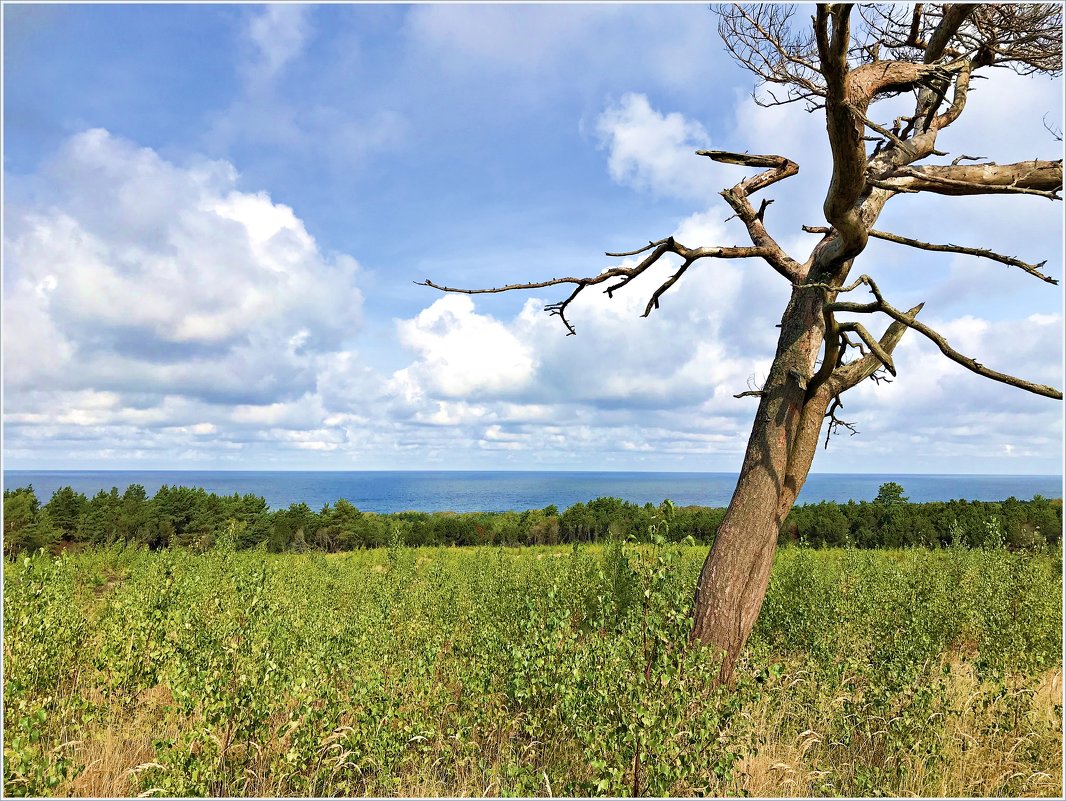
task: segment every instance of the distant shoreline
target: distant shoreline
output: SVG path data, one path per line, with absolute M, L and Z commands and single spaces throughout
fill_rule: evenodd
M 70 470 L 60 471 L 4 470 L 3 483 L 5 490 L 32 485 L 43 503 L 65 485 L 89 496 L 139 483 L 151 496 L 162 486 L 199 487 L 219 495 L 252 494 L 264 498 L 272 510 L 304 502 L 314 510 L 343 499 L 364 511 L 386 514 L 402 511 L 500 512 L 539 509 L 552 505 L 562 508 L 599 497 L 616 497 L 634 504 L 658 503 L 667 498 L 682 506 L 695 505 L 716 508 L 728 506 L 736 481 L 736 474 L 719 472 L 523 471 L 320 471 Z M 883 482 L 899 482 L 914 503 L 961 499 L 997 502 L 1012 497 L 1024 500 L 1037 496 L 1062 498 L 1062 476 L 1046 475 L 922 474 L 847 474 L 811 473 L 798 500 L 799 504 L 872 500 Z

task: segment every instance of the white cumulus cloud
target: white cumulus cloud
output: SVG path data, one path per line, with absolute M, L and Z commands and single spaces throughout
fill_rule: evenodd
M 472 300 L 467 296 L 449 295 L 439 299 L 412 319 L 400 321 L 397 327 L 400 343 L 418 354 L 418 361 L 398 373 L 395 379 L 398 386 L 407 386 L 412 380 L 446 398 L 463 398 L 485 396 L 498 396 L 527 387 L 537 365 L 536 357 L 531 347 L 503 324 L 489 316 L 476 314 Z
M 602 147 L 608 150 L 608 167 L 611 177 L 619 183 L 666 196 L 705 199 L 712 193 L 705 166 L 695 154 L 696 150 L 710 146 L 710 136 L 702 125 L 676 112 L 664 114 L 654 109 L 644 94 L 626 93 L 618 104 L 608 107 L 597 120 L 596 128 Z
M 291 208 L 273 201 L 268 194 L 239 191 L 237 171 L 222 161 L 180 166 L 99 128 L 74 136 L 52 161 L 38 188 L 43 201 L 31 207 L 10 209 L 5 237 L 4 351 L 9 408 L 19 406 L 19 390 L 91 389 L 211 398 L 236 397 L 258 404 L 300 394 L 314 383 L 313 358 L 337 351 L 359 328 L 362 304 L 357 265 L 349 256 L 323 253 Z

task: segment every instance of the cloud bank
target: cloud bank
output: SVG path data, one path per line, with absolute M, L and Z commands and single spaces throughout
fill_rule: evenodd
M 235 94 L 202 111 L 203 142 L 163 143 L 85 125 L 30 175 L 10 178 L 4 237 L 4 323 L 5 458 L 9 465 L 69 467 L 737 469 L 756 402 L 732 397 L 762 382 L 773 354 L 789 286 L 759 261 L 700 261 L 644 320 L 646 300 L 678 263 L 665 261 L 612 299 L 592 288 L 570 305 L 575 338 L 542 308 L 566 296 L 564 286 L 509 298 L 403 293 L 416 269 L 455 286 L 587 273 L 615 264 L 558 240 L 634 244 L 672 234 L 689 246 L 744 244 L 747 235 L 716 193 L 751 173 L 693 155 L 705 147 L 781 153 L 801 163 L 801 174 L 773 187 L 766 225 L 801 260 L 816 240 L 799 227 L 818 223 L 828 169 L 823 119 L 796 108 L 761 109 L 728 81 L 700 81 L 721 72 L 728 57 L 714 49 L 712 15 L 673 9 L 567 7 L 374 9 L 372 17 L 284 5 L 234 11 Z M 898 380 L 888 385 L 866 384 L 846 396 L 844 413 L 862 435 L 838 438 L 815 461 L 815 470 L 1053 471 L 1061 465 L 1062 405 L 971 376 L 911 331 L 897 350 Z M 924 316 L 961 350 L 994 367 L 1046 383 L 1062 385 L 1062 295 L 1005 267 L 875 242 L 861 262 L 899 308 L 927 300 Z M 1030 260 L 1061 264 L 1061 210 L 1038 198 L 896 199 L 878 225 L 917 238 L 993 247 Z M 942 142 L 953 153 L 985 153 L 1001 161 L 1046 154 L 1047 87 L 1017 76 L 999 75 L 976 90 L 965 119 Z M 530 169 L 525 133 L 541 120 L 566 134 Z M 350 210 L 372 206 L 402 221 L 385 234 Z M 552 168 L 581 186 L 544 191 L 535 172 Z M 499 163 L 466 143 L 498 143 Z M 623 222 L 612 218 L 622 207 L 639 209 Z M 297 174 L 300 190 L 276 177 Z M 315 24 L 328 13 L 338 30 Z M 411 192 L 427 200 L 412 212 Z

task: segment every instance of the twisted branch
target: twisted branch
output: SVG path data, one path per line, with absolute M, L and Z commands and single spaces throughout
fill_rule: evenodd
M 990 369 L 975 359 L 964 355 L 953 348 L 940 333 L 917 320 L 915 311 L 903 312 L 886 302 L 875 282 L 868 276 L 862 276 L 863 282 L 867 284 L 875 298 L 875 302 L 865 304 L 836 301 L 825 304 L 830 313 L 845 312 L 865 314 L 881 312 L 892 318 L 897 323 L 917 331 L 934 343 L 945 356 L 978 375 L 1043 396 L 1061 400 L 1063 396 L 1061 391 L 1049 386 L 1037 384 L 1014 376 Z
M 869 348 L 873 356 L 888 370 L 891 375 L 896 376 L 896 370 L 891 357 L 872 336 L 864 326 L 857 322 L 838 323 L 838 331 L 843 332 L 852 331 L 857 334 L 860 338 Z
M 867 234 L 871 237 L 929 251 L 955 253 L 983 258 L 1007 265 L 1017 267 L 1047 283 L 1058 285 L 1058 280 L 1044 274 L 1041 270 L 1048 260 L 1033 264 L 986 249 L 950 244 L 933 244 L 882 231 L 870 229 Z M 830 234 L 833 229 L 823 226 L 806 226 L 802 227 L 806 233 L 819 234 Z
M 699 150 L 695 154 L 707 157 L 716 162 L 732 165 L 767 168 L 762 172 L 748 178 L 720 193 L 746 227 L 751 241 L 766 250 L 764 258 L 775 271 L 794 282 L 802 278 L 803 268 L 786 253 L 770 235 L 764 225 L 765 210 L 771 201 L 764 201 L 756 211 L 749 200 L 751 195 L 799 172 L 798 164 L 780 155 L 760 155 L 717 150 Z
M 547 304 L 544 309 L 551 314 L 559 316 L 569 335 L 575 335 L 576 331 L 566 316 L 567 307 L 586 287 L 598 285 L 614 278 L 622 279 L 603 290 L 609 296 L 645 272 L 665 254 L 672 253 L 684 258 L 683 266 L 653 294 L 643 316 L 648 316 L 653 308 L 658 308 L 660 296 L 675 284 L 693 262 L 703 258 L 721 258 L 726 259 L 760 257 L 766 257 L 764 249 L 756 246 L 740 247 L 712 247 L 688 248 L 669 237 L 633 251 L 620 254 L 605 254 L 609 256 L 627 256 L 640 254 L 652 249 L 651 253 L 638 264 L 632 267 L 617 267 L 606 270 L 594 276 L 553 278 L 549 280 L 514 284 L 490 288 L 460 288 L 441 285 L 429 279 L 414 283 L 444 292 L 469 295 L 502 293 L 511 291 L 536 289 L 567 284 L 575 285 L 573 292 L 564 300 Z
M 868 378 L 878 381 L 879 371 L 884 363 L 873 353 L 866 353 L 861 344 L 851 343 L 844 333 L 842 339 L 858 349 L 862 355 L 859 359 L 840 365 L 833 371 L 829 381 L 831 391 L 838 395 Z M 884 353 L 891 354 L 908 328 L 899 322 L 893 321 L 879 340 L 878 345 Z M 907 315 L 913 319 L 921 310 L 924 304 L 919 304 L 908 311 Z
M 886 175 L 872 177 L 871 184 L 899 192 L 929 192 L 946 195 L 1025 194 L 1059 200 L 1063 182 L 1062 161 L 1032 161 L 1001 165 L 992 164 L 910 167 L 901 167 Z
M 568 307 L 585 288 L 619 278 L 604 290 L 609 297 L 641 275 L 668 253 L 680 256 L 683 261 L 680 267 L 652 293 L 642 317 L 648 317 L 653 310 L 659 308 L 660 298 L 676 284 L 695 261 L 705 258 L 737 259 L 759 257 L 794 284 L 803 278 L 803 267 L 789 257 L 765 229 L 763 218 L 770 201 L 764 201 L 756 211 L 749 200 L 750 195 L 798 172 L 798 165 L 785 157 L 773 155 L 760 155 L 714 150 L 696 152 L 719 163 L 768 168 L 721 193 L 746 226 L 754 244 L 750 246 L 689 248 L 679 243 L 671 236 L 630 251 L 606 253 L 611 258 L 623 258 L 649 253 L 637 266 L 610 268 L 594 276 L 553 278 L 549 280 L 514 284 L 490 288 L 460 288 L 441 285 L 429 279 L 414 283 L 444 292 L 472 295 L 536 289 L 571 283 L 575 288 L 566 299 L 545 305 L 549 314 L 559 316 L 569 336 L 577 333 L 566 315 Z

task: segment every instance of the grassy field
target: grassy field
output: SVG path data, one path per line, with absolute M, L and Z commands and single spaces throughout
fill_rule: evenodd
M 1058 796 L 1062 788 L 1061 557 L 999 550 L 880 551 L 785 549 L 777 556 L 769 596 L 732 688 L 712 690 L 706 650 L 686 647 L 691 593 L 705 548 L 613 544 L 578 548 L 390 548 L 336 555 L 277 555 L 217 548 L 204 554 L 115 548 L 19 559 L 4 563 L 4 788 L 7 794 L 72 795 L 740 795 Z

